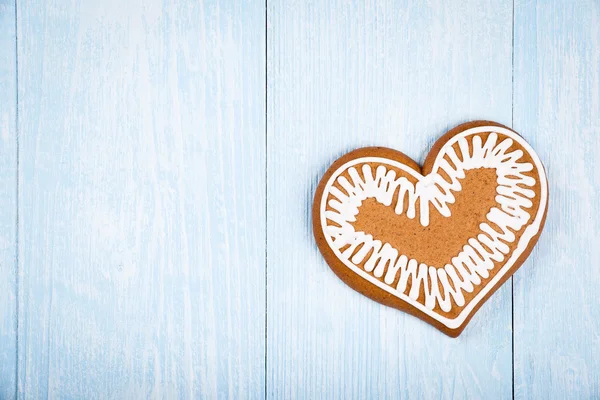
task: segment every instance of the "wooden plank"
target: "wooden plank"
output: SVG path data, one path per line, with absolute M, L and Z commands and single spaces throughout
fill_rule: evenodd
M 349 150 L 362 146 L 375 145 L 393 147 L 422 162 L 432 143 L 450 127 L 472 119 L 490 119 L 507 124 L 511 123 L 512 37 L 512 1 L 434 1 L 428 2 L 390 1 L 354 1 L 306 2 L 269 0 L 267 39 L 268 95 L 267 292 L 267 395 L 272 398 L 510 398 L 512 389 L 511 316 L 511 285 L 505 285 L 477 314 L 461 337 L 453 340 L 417 319 L 367 299 L 343 284 L 328 268 L 318 251 L 311 233 L 311 203 L 316 184 L 331 162 Z
M 146 0 L 123 2 L 37 0 L 19 3 L 19 107 L 21 143 L 21 258 L 22 281 L 19 344 L 20 394 L 27 398 L 259 398 L 264 396 L 265 212 L 265 5 L 254 1 L 233 2 L 225 1 L 189 2 Z
M 14 1 L 0 0 L 0 202 L 2 206 L 0 214 L 0 399 L 15 399 L 16 392 L 17 340 L 17 274 L 16 253 L 17 174 L 16 89 L 16 55 L 15 6 Z
M 597 155 L 600 151 L 600 4 L 596 1 L 563 2 L 559 1 L 541 2 L 518 0 L 515 5 L 515 74 L 514 127 L 527 137 L 545 162 L 549 177 L 550 197 L 546 227 L 538 246 L 529 260 L 514 277 L 515 369 L 515 397 L 520 399 L 559 398 L 591 399 L 600 397 L 600 298 L 597 293 L 600 282 L 600 217 L 600 175 Z

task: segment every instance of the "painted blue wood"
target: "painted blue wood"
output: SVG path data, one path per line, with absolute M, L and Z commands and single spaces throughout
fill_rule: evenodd
M 17 168 L 16 95 L 16 54 L 15 7 L 13 1 L 0 0 L 0 207 L 0 364 L 0 399 L 12 399 L 16 396 L 17 360 L 17 267 L 16 258 Z
M 595 398 L 600 396 L 600 315 L 598 309 L 600 219 L 598 215 L 600 176 L 594 156 L 600 149 L 600 7 L 598 2 L 515 2 L 514 97 L 512 93 L 512 2 L 455 2 L 363 1 L 302 2 L 268 1 L 268 139 L 265 144 L 265 25 L 263 4 L 248 1 L 164 2 L 155 1 L 70 3 L 40 0 L 19 3 L 20 260 L 19 309 L 20 398 L 262 398 L 267 393 L 270 398 L 511 398 L 511 290 L 507 284 L 483 307 L 459 339 L 450 339 L 416 319 L 362 297 L 340 282 L 324 263 L 311 237 L 310 206 L 317 181 L 334 158 L 364 144 L 394 147 L 422 161 L 433 141 L 449 127 L 473 118 L 490 118 L 510 125 L 514 104 L 514 127 L 532 143 L 547 165 L 552 194 L 546 230 L 531 258 L 515 276 L 515 398 Z M 0 0 L 0 260 L 0 398 L 14 398 L 16 386 L 16 115 L 15 2 Z M 267 332 L 265 328 L 265 238 L 268 242 Z M 268 184 L 268 219 L 265 227 L 265 173 Z
M 311 233 L 311 202 L 317 182 L 332 161 L 353 148 L 371 145 L 393 147 L 422 162 L 433 142 L 449 128 L 471 119 L 490 119 L 511 124 L 512 92 L 512 1 L 381 1 L 373 2 L 336 0 L 319 2 L 272 0 L 268 1 L 268 122 L 267 313 L 267 393 L 269 398 L 510 398 L 512 390 L 511 286 L 505 285 L 484 305 L 458 340 L 447 337 L 418 319 L 371 301 L 350 289 L 333 274 L 319 254 Z
M 265 3 L 217 1 L 193 2 L 138 0 L 129 2 L 36 0 L 18 3 L 20 175 L 20 243 L 19 393 L 21 398 L 264 398 L 265 232 Z
M 545 163 L 549 175 L 550 197 L 546 228 L 533 255 L 514 277 L 515 398 L 524 399 L 554 398 L 559 399 L 600 399 L 600 297 L 597 290 L 600 285 L 600 172 L 597 158 L 600 151 L 600 3 L 596 1 L 529 1 L 517 0 L 515 4 L 515 70 L 514 127 L 527 137 Z

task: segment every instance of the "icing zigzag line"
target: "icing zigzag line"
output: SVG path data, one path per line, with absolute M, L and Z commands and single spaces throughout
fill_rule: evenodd
M 460 158 L 452 145 L 446 144 L 439 153 L 432 172 L 425 177 L 405 167 L 417 180 L 416 185 L 405 177 L 396 178 L 396 172 L 379 164 L 374 174 L 368 162 L 387 163 L 384 158 L 364 158 L 354 160 L 337 170 L 332 177 L 344 191 L 330 184 L 323 195 L 331 209 L 325 211 L 322 221 L 324 230 L 330 239 L 330 246 L 344 259 L 357 266 L 371 253 L 363 269 L 378 278 L 383 277 L 386 284 L 391 285 L 400 273 L 395 292 L 404 295 L 410 284 L 409 298 L 416 302 L 420 294 L 424 293 L 424 306 L 431 311 L 437 304 L 445 312 L 451 311 L 453 302 L 460 307 L 465 304 L 464 292 L 471 293 L 481 280 L 489 277 L 489 272 L 494 266 L 494 262 L 503 262 L 510 249 L 507 243 L 514 243 L 515 235 L 511 230 L 518 231 L 532 218 L 526 209 L 532 207 L 535 193 L 531 188 L 536 182 L 534 178 L 525 174 L 533 170 L 533 164 L 526 162 L 518 162 L 523 156 L 523 150 L 509 151 L 514 141 L 508 137 L 498 143 L 498 134 L 491 132 L 484 143 L 479 135 L 473 135 L 471 152 L 467 138 L 461 137 L 456 141 L 460 151 Z M 460 180 L 465 177 L 465 171 L 478 168 L 494 168 L 497 175 L 497 206 L 492 208 L 486 216 L 488 221 L 480 224 L 481 233 L 475 238 L 470 238 L 460 253 L 442 268 L 427 265 L 400 253 L 388 243 L 384 243 L 363 232 L 356 232 L 351 223 L 356 221 L 358 210 L 364 200 L 374 198 L 383 205 L 390 206 L 394 203 L 394 212 L 399 215 L 405 213 L 408 218 L 415 219 L 419 200 L 419 221 L 424 226 L 429 225 L 430 205 L 446 218 L 451 216 L 449 205 L 456 201 L 453 193 L 462 190 Z M 350 180 L 340 174 L 347 170 Z M 439 174 L 440 170 L 444 172 L 448 179 Z

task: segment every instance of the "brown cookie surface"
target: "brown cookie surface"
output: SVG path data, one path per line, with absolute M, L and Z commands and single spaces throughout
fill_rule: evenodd
M 545 171 L 539 158 L 522 137 L 505 126 L 490 121 L 476 121 L 455 127 L 435 143 L 422 168 L 403 153 L 391 149 L 374 147 L 355 150 L 338 159 L 326 172 L 316 190 L 313 206 L 313 232 L 319 248 L 330 267 L 344 282 L 359 292 L 379 302 L 415 315 L 451 336 L 458 336 L 478 309 L 523 263 L 539 238 L 544 224 L 548 201 L 548 189 Z

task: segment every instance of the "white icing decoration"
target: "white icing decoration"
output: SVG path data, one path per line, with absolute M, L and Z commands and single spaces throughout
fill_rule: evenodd
M 339 259 L 347 266 L 363 278 L 410 304 L 451 329 L 458 328 L 473 309 L 510 269 L 539 231 L 547 201 L 547 184 L 544 169 L 536 153 L 520 136 L 507 129 L 495 126 L 483 126 L 469 129 L 451 138 L 439 151 L 430 175 L 424 176 L 403 164 L 382 157 L 365 157 L 352 160 L 338 168 L 327 182 L 320 204 L 321 225 L 328 244 Z M 372 197 L 385 206 L 393 206 L 395 213 L 413 219 L 417 216 L 417 200 L 419 221 L 423 226 L 427 226 L 432 208 L 445 217 L 451 217 L 450 205 L 456 201 L 453 193 L 462 190 L 460 180 L 465 177 L 465 171 L 478 168 L 494 168 L 497 176 L 496 204 L 486 216 L 487 220 L 480 224 L 481 233 L 469 239 L 457 256 L 444 266 L 429 266 L 405 255 L 402 251 L 363 232 L 356 232 L 353 226 L 363 201 Z M 485 279 L 489 278 L 495 262 L 504 262 L 501 269 L 453 320 L 434 312 L 436 304 L 447 313 L 455 305 L 465 306 L 464 292 L 471 293 Z M 526 174 L 534 169 L 540 183 L 540 204 L 533 221 L 527 209 L 533 206 L 535 178 Z M 507 243 L 513 243 L 516 238 L 511 230 L 518 231 L 529 223 L 509 259 L 505 260 L 509 250 Z M 522 150 L 509 150 L 515 141 L 526 150 L 534 163 L 520 162 L 524 155 Z M 403 171 L 412 176 L 416 185 L 405 177 L 396 177 L 396 172 L 386 165 Z M 490 133 L 484 143 L 479 133 Z M 424 305 L 417 301 L 421 292 L 424 296 Z M 368 163 L 379 164 L 373 172 Z M 336 181 L 343 191 L 333 186 Z M 468 136 L 473 136 L 469 147 Z M 507 137 L 500 141 L 499 134 Z M 346 171 L 350 179 L 342 175 Z M 358 265 L 364 262 L 364 270 Z M 409 282 L 411 289 L 406 295 Z M 447 174 L 447 180 L 440 172 Z M 459 153 L 454 149 L 458 144 Z

